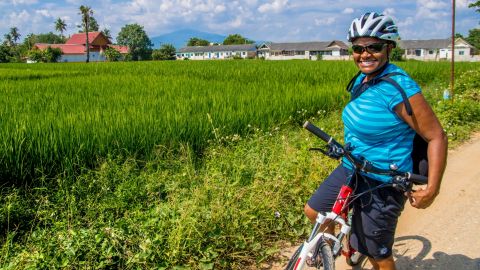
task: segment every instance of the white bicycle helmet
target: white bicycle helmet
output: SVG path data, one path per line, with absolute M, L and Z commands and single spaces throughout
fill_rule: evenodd
M 354 19 L 351 24 L 348 34 L 347 39 L 351 42 L 355 39 L 361 37 L 375 37 L 384 40 L 390 41 L 395 44 L 400 38 L 398 33 L 398 29 L 396 25 L 390 16 L 385 15 L 374 12 L 368 12 L 363 15 L 359 18 Z

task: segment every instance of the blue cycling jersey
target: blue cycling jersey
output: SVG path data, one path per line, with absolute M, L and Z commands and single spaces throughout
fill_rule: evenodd
M 398 170 L 406 172 L 412 172 L 412 164 L 411 153 L 413 145 L 413 139 L 415 135 L 415 131 L 395 113 L 394 107 L 404 101 L 399 91 L 390 83 L 382 81 L 370 87 L 362 94 L 357 98 L 347 104 L 342 113 L 342 119 L 344 123 L 344 137 L 345 143 L 349 143 L 353 148 L 352 154 L 358 157 L 361 156 L 373 163 L 374 166 L 383 169 L 388 169 L 392 163 L 398 166 Z M 398 72 L 404 74 L 390 77 L 394 80 L 402 87 L 408 98 L 422 91 L 417 84 L 405 71 L 393 64 L 388 63 L 385 69 L 377 77 L 394 72 Z M 369 177 L 383 182 L 388 182 L 391 177 L 373 174 L 368 174 Z M 356 80 L 352 89 L 363 81 L 366 75 L 362 73 Z M 352 164 L 345 158 L 343 158 L 343 163 L 346 168 L 352 169 Z

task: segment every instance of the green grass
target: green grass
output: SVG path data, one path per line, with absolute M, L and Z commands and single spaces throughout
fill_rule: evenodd
M 172 62 L 116 63 L 66 64 L 0 65 L 0 138 L 3 143 L 0 147 L 0 177 L 11 182 L 20 182 L 42 176 L 54 176 L 60 173 L 74 174 L 83 168 L 94 168 L 100 159 L 110 154 L 134 156 L 141 159 L 150 159 L 154 156 L 163 154 L 163 149 L 174 149 L 183 144 L 188 144 L 198 156 L 212 139 L 219 139 L 219 134 L 235 134 L 244 135 L 252 132 L 251 126 L 266 129 L 272 128 L 292 117 L 311 115 L 320 110 L 339 110 L 348 99 L 343 87 L 355 72 L 355 66 L 350 62 L 290 61 L 279 62 L 261 61 L 213 61 L 205 62 Z M 432 84 L 445 85 L 448 79 L 449 63 L 406 62 L 401 64 L 422 85 Z M 476 64 L 460 63 L 457 71 L 471 69 Z

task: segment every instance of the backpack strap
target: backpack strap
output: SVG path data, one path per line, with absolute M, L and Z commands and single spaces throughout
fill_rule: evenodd
M 361 72 L 362 71 L 358 71 L 356 75 L 351 79 L 346 88 L 347 91 L 351 93 L 353 86 L 357 78 L 360 76 Z
M 386 74 L 386 75 L 379 78 L 378 79 L 378 80 L 383 81 L 385 81 L 393 85 L 400 93 L 402 95 L 403 101 L 405 105 L 406 110 L 409 116 L 412 116 L 413 113 L 411 105 L 405 92 L 401 86 L 394 80 L 391 78 L 389 78 L 396 75 L 400 75 L 404 76 L 404 74 L 397 72 L 391 72 L 393 73 Z

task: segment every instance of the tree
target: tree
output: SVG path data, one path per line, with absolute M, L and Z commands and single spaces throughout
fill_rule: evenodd
M 107 61 L 113 62 L 115 61 L 119 61 L 122 57 L 121 53 L 115 49 L 110 47 L 107 47 L 104 53 L 105 53 L 105 58 L 106 56 Z
M 31 50 L 27 53 L 29 59 L 33 61 L 38 62 L 52 63 L 57 62 L 60 58 L 62 54 L 62 53 L 61 49 L 57 48 L 53 48 L 49 46 L 44 50 L 40 50 L 35 48 Z
M 112 39 L 111 33 L 109 29 L 105 28 L 101 31 L 102 33 L 102 34 L 110 40 Z
M 67 26 L 65 21 L 60 18 L 58 18 L 55 22 L 55 30 L 59 32 L 60 32 L 60 35 L 63 39 L 64 35 L 63 34 L 66 29 L 66 25 Z
M 6 33 L 8 34 L 4 34 L 4 40 L 3 44 L 7 46 L 13 46 L 13 39 L 11 35 L 12 34 Z
M 5 41 L 4 44 L 1 44 L 0 47 L 0 63 L 6 63 L 11 61 L 11 60 L 14 56 L 12 53 L 11 46 L 7 45 Z
M 403 59 L 404 50 L 397 45 L 397 47 L 393 48 L 391 52 L 390 59 L 393 61 L 402 61 Z
M 80 9 L 80 13 L 78 14 L 82 15 L 82 23 L 84 26 L 85 31 L 86 35 L 86 48 L 87 52 L 86 63 L 89 63 L 89 57 L 90 52 L 89 45 L 89 40 L 88 36 L 89 30 L 89 25 L 90 19 L 93 14 L 93 10 L 89 7 L 87 6 L 81 5 L 79 9 Z
M 16 45 L 21 35 L 19 34 L 18 29 L 17 27 L 14 27 L 10 28 L 9 36 L 10 35 L 14 45 Z
M 176 50 L 174 46 L 170 44 L 163 44 L 160 49 L 156 50 L 153 51 L 152 56 L 153 60 L 175 60 L 176 58 Z
M 476 12 L 480 12 L 480 0 L 477 0 L 476 2 L 469 4 L 469 8 L 476 8 Z
M 227 45 L 242 44 L 252 44 L 255 42 L 253 41 L 248 39 L 238 34 L 231 34 L 223 41 L 223 45 Z
M 469 34 L 467 38 L 465 38 L 467 41 L 468 42 L 478 50 L 480 50 L 480 29 L 477 28 L 475 29 L 476 28 L 469 30 Z
M 42 43 L 53 44 L 64 43 L 65 39 L 59 35 L 52 33 L 54 32 L 48 32 L 50 33 L 31 34 L 30 33 L 24 41 L 25 42 L 30 42 L 32 46 L 36 43 Z
M 206 46 L 210 45 L 210 42 L 207 40 L 202 39 L 195 37 L 191 37 L 193 38 L 190 38 L 187 44 L 187 46 Z
M 140 60 L 147 60 L 151 58 L 152 48 L 153 44 L 144 30 L 143 27 L 138 24 L 128 24 L 122 27 L 117 37 L 117 43 L 120 45 L 128 46 L 131 59 L 135 61 Z
M 88 26 L 89 32 L 94 32 L 99 31 L 99 27 L 98 23 L 94 17 L 92 16 L 90 16 Z M 86 32 L 85 24 L 82 20 L 82 24 L 77 26 L 79 29 L 79 33 Z
M 59 48 L 53 48 L 49 46 L 44 52 L 44 58 L 47 63 L 52 63 L 57 62 L 60 58 L 62 54 L 62 50 Z
M 27 54 L 28 59 L 34 62 L 44 62 L 43 56 L 44 56 L 42 51 L 38 49 L 34 48 L 34 49 L 29 50 Z
M 23 46 L 29 50 L 33 47 L 35 43 L 37 43 L 35 34 L 31 33 L 27 35 L 23 42 Z

